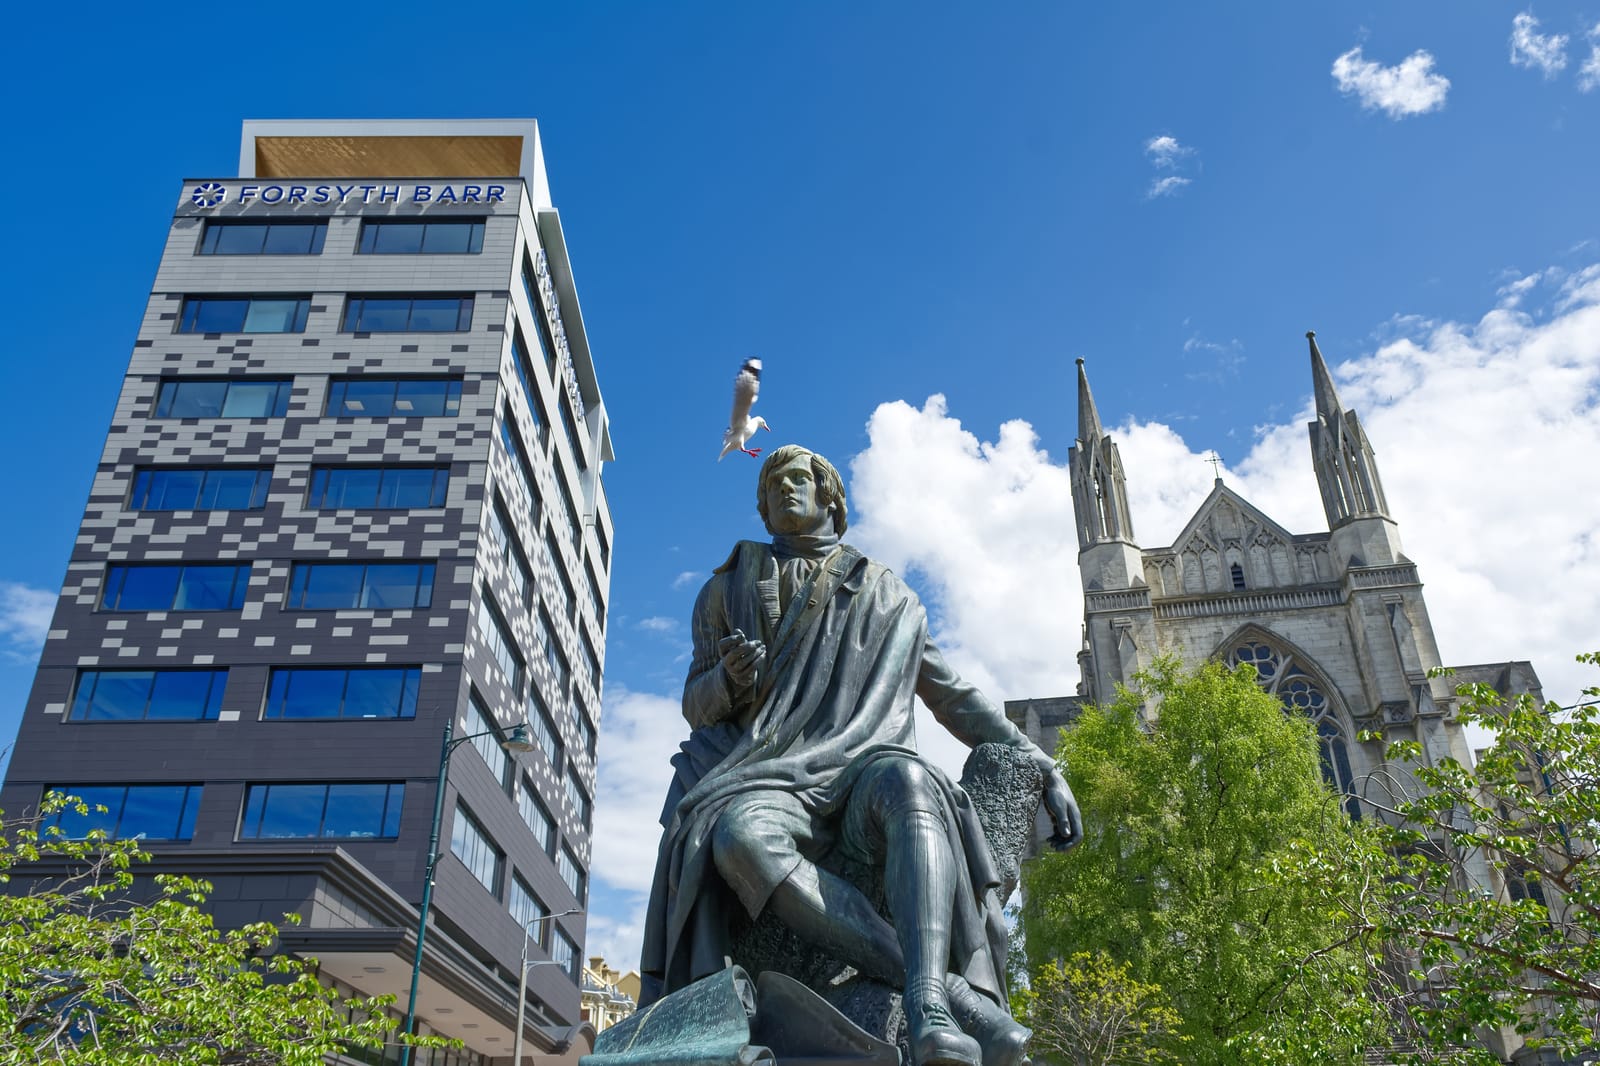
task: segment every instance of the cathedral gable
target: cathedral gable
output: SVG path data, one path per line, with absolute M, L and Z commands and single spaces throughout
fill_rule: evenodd
M 1146 554 L 1146 579 L 1157 595 L 1178 596 L 1315 584 L 1333 580 L 1325 536 L 1295 537 L 1228 487 L 1218 484 L 1170 548 Z

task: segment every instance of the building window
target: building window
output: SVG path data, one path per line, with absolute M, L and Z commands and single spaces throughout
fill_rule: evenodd
M 587 470 L 587 465 L 583 448 L 580 444 L 579 436 L 570 407 L 564 403 L 558 403 L 563 430 L 568 442 L 571 453 L 579 471 Z
M 445 505 L 449 481 L 449 467 L 340 467 L 316 467 L 312 473 L 308 504 L 312 508 L 335 509 L 407 509 L 441 507 Z
M 239 837 L 243 839 L 347 838 L 373 838 L 392 839 L 398 837 L 405 784 L 399 783 L 331 783 L 299 784 L 275 783 L 247 785 Z
M 583 786 L 579 781 L 575 767 L 570 767 L 564 781 L 567 799 L 574 809 L 580 822 L 587 828 L 590 822 L 591 814 L 591 802 Z
M 584 899 L 585 876 L 570 848 L 563 846 L 558 853 L 556 862 L 559 874 L 580 904 Z
M 555 639 L 555 633 L 550 617 L 542 607 L 537 613 L 538 634 L 547 665 L 556 683 L 557 691 L 563 699 L 568 691 L 570 680 L 570 668 Z
M 513 873 L 509 903 L 510 913 L 528 937 L 541 947 L 546 947 L 549 940 L 548 923 L 549 910 L 540 902 L 526 883 L 520 876 Z
M 525 709 L 527 719 L 537 745 L 545 754 L 553 767 L 559 767 L 562 753 L 562 744 L 547 709 L 531 687 Z
M 110 565 L 102 596 L 101 609 L 112 611 L 234 610 L 243 607 L 251 568 L 248 564 L 200 564 L 144 565 Z
M 597 519 L 594 526 L 602 569 L 609 573 L 610 545 L 603 527 L 599 521 L 597 513 Z
M 421 667 L 293 668 L 278 667 L 272 670 L 264 716 L 268 719 L 300 720 L 309 719 L 407 719 L 415 717 L 420 683 Z
M 573 594 L 570 582 L 567 576 L 563 557 L 551 533 L 547 531 L 542 547 L 545 563 L 556 579 L 555 586 L 559 594 L 558 617 L 571 618 L 573 603 Z
M 388 417 L 454 416 L 459 414 L 462 381 L 451 378 L 381 378 L 360 376 L 349 378 L 334 378 L 330 382 L 326 412 L 329 416 L 344 417 L 355 416 Z
M 241 379 L 222 380 L 165 379 L 161 382 L 153 418 L 240 418 L 281 417 L 285 415 L 292 390 L 292 379 Z
M 68 785 L 50 785 L 46 790 L 78 797 L 89 809 L 85 814 L 69 808 L 58 813 L 54 823 L 67 839 L 83 839 L 97 829 L 110 838 L 185 841 L 191 839 L 202 790 L 200 785 Z
M 305 221 L 260 223 L 250 222 L 208 221 L 199 250 L 202 255 L 264 255 L 321 254 L 327 229 L 326 221 L 310 222 Z
M 553 935 L 553 941 L 550 948 L 551 958 L 560 964 L 561 968 L 576 981 L 578 977 L 578 958 L 577 947 L 567 935 L 557 928 Z
M 352 296 L 348 300 L 343 329 L 348 332 L 456 332 L 470 330 L 474 303 L 472 296 L 365 297 Z
M 486 521 L 486 539 L 493 557 L 501 560 L 508 582 L 515 592 L 519 603 L 526 609 L 532 603 L 532 580 L 531 573 L 513 531 L 513 526 L 497 494 L 488 510 Z
M 563 477 L 559 476 L 554 477 L 561 498 L 575 556 L 581 557 L 582 551 L 582 523 L 577 509 Z
M 520 689 L 524 667 L 524 661 L 504 619 L 487 590 L 483 590 L 480 601 L 477 620 L 480 633 L 492 656 L 505 674 L 509 686 L 514 690 Z
M 604 629 L 605 617 L 603 602 L 599 581 L 590 566 L 586 564 L 583 568 L 586 581 L 589 604 L 596 627 L 603 633 Z M 597 523 L 596 530 L 600 528 Z
M 602 676 L 599 662 L 592 644 L 588 638 L 587 634 L 580 631 L 580 648 L 592 691 L 598 696 L 601 691 L 601 684 Z
M 287 608 L 292 609 L 319 610 L 338 609 L 390 609 L 425 608 L 430 606 L 435 567 L 433 563 L 297 563 L 292 570 Z
M 512 421 L 510 408 L 502 410 L 502 416 L 499 426 L 499 434 L 502 445 L 511 462 L 513 470 L 527 498 L 530 523 L 536 528 L 540 520 L 540 498 L 535 486 L 536 482 L 528 462 L 526 449 Z
M 69 718 L 74 721 L 217 720 L 226 687 L 227 670 L 87 670 L 80 673 Z
M 129 505 L 132 510 L 168 511 L 185 510 L 229 510 L 258 509 L 265 505 L 271 478 L 271 468 L 188 467 L 177 469 L 141 470 L 136 473 Z
M 531 779 L 525 776 L 522 779 L 519 800 L 519 810 L 542 850 L 548 854 L 551 850 L 554 840 L 554 821 L 539 800 Z
M 1246 584 L 1244 572 L 1242 567 L 1238 562 L 1230 565 L 1230 576 L 1233 590 L 1246 590 Z
M 475 692 L 470 695 L 465 736 L 471 736 L 470 744 L 478 751 L 494 778 L 504 787 L 509 787 L 511 762 L 507 752 L 501 745 L 502 737 L 499 726 L 494 717 L 480 701 L 479 696 Z
M 597 735 L 596 730 L 590 719 L 587 706 L 582 700 L 574 699 L 574 716 L 576 731 L 584 749 L 591 758 L 595 755 L 597 746 Z
M 481 218 L 445 221 L 368 221 L 363 223 L 357 252 L 361 254 L 457 254 L 481 252 L 485 225 Z
M 302 296 L 192 296 L 185 298 L 179 322 L 178 333 L 298 333 L 305 331 L 311 298 Z
M 1227 659 L 1230 666 L 1246 662 L 1255 669 L 1258 683 L 1263 690 L 1278 697 L 1288 711 L 1303 715 L 1314 723 L 1317 733 L 1321 771 L 1326 783 L 1343 798 L 1343 805 L 1352 818 L 1360 818 L 1360 805 L 1354 793 L 1354 781 L 1345 734 L 1321 683 L 1299 664 L 1290 653 L 1258 640 L 1243 640 L 1229 652 Z
M 504 855 L 493 843 L 485 831 L 463 805 L 458 805 L 453 820 L 451 838 L 451 850 L 472 873 L 496 898 L 500 897 L 500 885 Z

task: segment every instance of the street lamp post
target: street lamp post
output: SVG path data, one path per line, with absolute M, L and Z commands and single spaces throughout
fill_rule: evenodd
M 454 715 L 446 721 L 443 733 L 423 892 L 420 908 L 408 1003 L 403 1032 L 406 1037 L 415 1036 L 417 995 L 424 954 L 424 948 L 437 864 L 447 775 L 450 758 L 455 747 L 477 738 L 492 735 L 499 738 L 501 747 L 513 754 L 525 753 L 535 748 L 526 719 L 515 726 L 507 736 L 500 738 L 498 731 L 492 730 L 453 738 Z M 412 1046 L 409 1042 L 402 1045 L 401 1066 L 411 1066 Z
M 573 908 L 565 911 L 533 918 L 524 925 L 519 968 L 519 984 L 517 998 L 517 1009 L 512 1066 L 521 1066 L 523 1049 L 523 1035 L 526 1004 L 527 971 L 538 966 L 559 965 L 557 959 L 529 961 L 527 956 L 532 927 L 559 917 L 580 913 L 581 908 Z

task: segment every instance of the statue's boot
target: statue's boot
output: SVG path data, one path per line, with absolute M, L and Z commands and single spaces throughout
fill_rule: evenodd
M 903 1002 L 908 1030 L 908 1038 L 913 1066 L 984 1066 L 981 1047 L 976 1040 L 964 1033 L 950 1010 L 942 983 L 915 980 L 907 988 Z
M 865 895 L 844 879 L 803 859 L 788 878 L 774 891 L 769 903 L 776 916 L 804 939 L 810 941 L 867 976 L 893 988 L 902 988 L 906 976 L 900 943 L 893 927 L 876 911 Z
M 953 973 L 946 976 L 946 989 L 951 1012 L 963 1030 L 977 1041 L 981 1049 L 983 1066 L 1021 1066 L 1032 1031 L 1017 1022 L 1001 1007 L 989 998 L 975 991 L 963 977 Z

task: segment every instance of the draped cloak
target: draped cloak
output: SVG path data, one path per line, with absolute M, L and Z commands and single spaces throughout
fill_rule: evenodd
M 754 791 L 779 790 L 795 795 L 813 819 L 818 841 L 834 840 L 854 783 L 874 760 L 890 755 L 916 758 L 913 702 L 919 695 L 948 730 L 968 744 L 996 741 L 1019 747 L 1033 747 L 993 704 L 954 674 L 927 637 L 927 617 L 917 597 L 896 575 L 843 545 L 779 617 L 778 562 L 767 544 L 743 540 L 708 582 L 696 602 L 693 621 L 694 660 L 684 694 L 684 712 L 694 729 L 673 760 L 677 773 L 661 816 L 663 832 L 647 917 L 641 962 L 646 1002 L 723 968 L 730 949 L 729 917 L 742 907 L 712 862 L 711 836 L 719 817 L 733 799 Z M 951 971 L 963 975 L 972 986 L 1004 1005 L 1006 930 L 997 893 L 1000 880 L 969 797 L 936 768 L 925 763 L 943 807 L 957 887 L 951 923 Z M 742 689 L 728 681 L 716 643 L 736 629 L 768 646 L 762 677 Z

